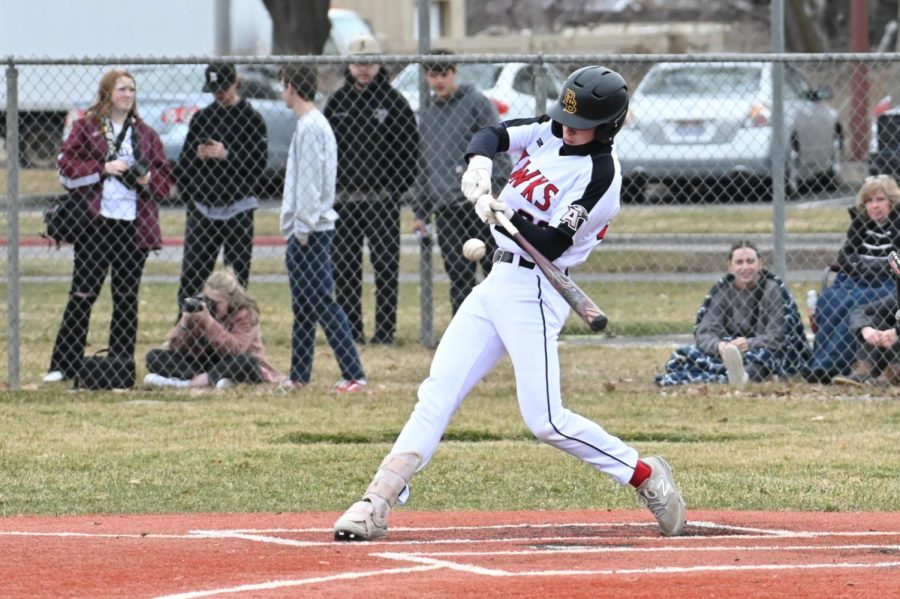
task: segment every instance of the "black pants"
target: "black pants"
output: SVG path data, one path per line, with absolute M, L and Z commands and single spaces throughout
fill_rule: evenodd
M 476 263 L 465 258 L 462 253 L 462 246 L 469 238 L 478 238 L 485 242 L 487 250 L 484 257 L 479 261 L 485 275 L 489 274 L 492 264 L 492 257 L 496 246 L 488 224 L 482 223 L 475 213 L 471 203 L 466 202 L 445 206 L 435 212 L 435 225 L 445 270 L 450 280 L 450 298 L 453 315 L 474 287 L 476 282 Z
M 339 215 L 336 226 L 332 260 L 335 284 L 335 299 L 347 316 L 355 341 L 365 342 L 362 312 L 362 268 L 364 240 L 368 240 L 370 260 L 374 271 L 375 287 L 375 328 L 373 342 L 392 343 L 396 331 L 398 290 L 400 235 L 400 205 L 393 199 L 386 196 L 380 201 L 348 201 L 337 203 L 335 208 Z
M 112 301 L 113 305 L 108 344 L 110 357 L 134 359 L 138 320 L 138 300 L 139 288 L 148 250 L 136 247 L 134 222 L 100 217 L 75 246 L 71 289 L 51 358 L 50 371 L 62 371 L 68 379 L 75 376 L 85 351 L 92 308 L 102 288 L 106 275 L 110 273 Z
M 250 354 L 222 355 L 212 352 L 200 356 L 169 350 L 155 349 L 147 353 L 146 362 L 148 371 L 162 376 L 184 380 L 191 380 L 194 376 L 204 373 L 208 373 L 209 381 L 212 386 L 221 379 L 226 378 L 235 382 L 258 383 L 262 382 L 258 360 Z
M 187 214 L 178 300 L 179 312 L 185 298 L 195 296 L 201 292 L 206 281 L 214 269 L 220 248 L 223 254 L 223 261 L 226 266 L 232 268 L 241 285 L 246 288 L 248 284 L 252 256 L 254 227 L 254 209 L 242 212 L 227 220 L 216 220 L 205 217 L 191 205 Z

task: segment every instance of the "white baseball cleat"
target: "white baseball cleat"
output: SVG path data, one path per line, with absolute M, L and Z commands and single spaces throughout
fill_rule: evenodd
M 386 510 L 378 510 L 368 498 L 354 503 L 334 524 L 334 537 L 336 541 L 366 541 L 386 536 L 388 531 L 387 524 L 387 517 L 390 512 L 389 506 L 385 503 Z M 375 512 L 382 511 L 385 513 L 380 515 Z
M 651 469 L 651 474 L 636 490 L 638 495 L 652 512 L 658 523 L 661 534 L 665 536 L 682 536 L 685 523 L 685 502 L 675 482 L 673 472 L 668 463 L 661 457 L 652 456 L 642 459 Z

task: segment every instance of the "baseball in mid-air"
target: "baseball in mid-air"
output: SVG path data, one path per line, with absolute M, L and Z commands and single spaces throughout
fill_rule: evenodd
M 486 245 L 482 240 L 475 238 L 471 238 L 464 243 L 462 250 L 464 257 L 471 261 L 477 261 L 484 257 L 486 250 Z

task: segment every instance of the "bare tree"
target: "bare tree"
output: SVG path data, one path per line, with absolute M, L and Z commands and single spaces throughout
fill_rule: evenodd
M 262 0 L 273 21 L 272 50 L 274 54 L 321 54 L 329 35 L 331 26 L 328 16 L 330 0 Z

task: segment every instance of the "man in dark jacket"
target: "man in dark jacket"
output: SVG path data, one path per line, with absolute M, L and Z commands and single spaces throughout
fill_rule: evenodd
M 338 147 L 337 193 L 334 207 L 338 214 L 332 257 L 337 301 L 347 315 L 356 341 L 365 344 L 361 303 L 362 289 L 362 251 L 364 240 L 368 241 L 375 282 L 375 330 L 371 342 L 383 344 L 393 344 L 396 327 L 398 292 L 400 234 L 400 197 L 415 180 L 417 168 L 418 133 L 414 114 L 403 96 L 390 86 L 386 71 L 378 64 L 350 63 L 345 85 L 332 94 L 323 111 L 333 129 Z M 380 54 L 378 42 L 370 36 L 364 35 L 351 40 L 348 50 L 351 56 L 368 56 Z
M 206 69 L 203 91 L 213 93 L 216 100 L 193 116 L 180 156 L 178 183 L 187 205 L 183 258 L 178 299 L 180 308 L 184 299 L 198 294 L 214 268 L 220 248 L 226 266 L 232 268 L 242 287 L 248 286 L 252 253 L 254 226 L 254 212 L 258 205 L 257 184 L 267 164 L 267 132 L 264 120 L 245 98 L 240 97 L 240 81 L 232 63 L 211 63 Z
M 445 271 L 450 279 L 451 310 L 454 315 L 476 284 L 476 264 L 463 257 L 462 246 L 469 238 L 478 238 L 486 243 L 486 252 L 479 262 L 486 277 L 490 270 L 496 245 L 487 224 L 480 221 L 460 189 L 460 174 L 467 168 L 466 149 L 474 133 L 485 127 L 499 124 L 499 117 L 491 101 L 471 85 L 457 83 L 457 68 L 450 51 L 434 49 L 432 54 L 446 57 L 423 65 L 427 81 L 432 94 L 431 101 L 420 116 L 421 156 L 421 170 L 413 204 L 414 217 L 413 230 L 421 235 L 426 234 L 433 213 Z M 498 194 L 507 181 L 511 165 L 507 155 L 503 153 L 493 157 L 492 188 Z

